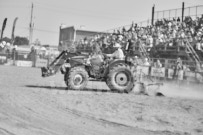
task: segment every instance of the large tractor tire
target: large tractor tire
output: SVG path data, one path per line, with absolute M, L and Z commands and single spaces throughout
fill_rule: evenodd
M 133 90 L 134 84 L 134 77 L 132 72 L 129 66 L 124 64 L 118 64 L 120 65 L 116 65 L 110 69 L 107 79 L 106 84 L 107 82 L 108 87 L 113 91 L 117 91 L 121 93 L 128 93 Z
M 85 88 L 88 82 L 88 74 L 86 70 L 82 67 L 81 67 L 77 66 L 79 67 L 75 67 L 71 69 L 70 69 L 69 73 L 66 76 L 67 78 L 65 82 L 68 87 L 68 88 L 77 90 L 81 90 Z

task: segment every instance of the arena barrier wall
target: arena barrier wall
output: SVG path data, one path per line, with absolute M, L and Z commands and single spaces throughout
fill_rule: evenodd
M 151 74 L 149 75 L 156 77 L 165 77 L 166 76 L 165 73 L 165 68 L 159 68 L 151 67 Z
M 6 63 L 7 63 L 7 56 L 5 55 L 0 55 L 0 65 L 2 65 Z
M 17 60 L 15 64 L 17 65 L 15 66 L 26 67 L 32 67 L 33 66 L 33 62 L 31 61 L 25 61 Z
M 44 59 L 37 59 L 35 65 L 35 67 L 40 67 L 38 68 L 42 67 L 46 67 L 48 64 L 48 60 Z
M 168 68 L 158 68 L 151 66 L 137 66 L 137 72 L 135 77 L 138 79 L 138 78 L 141 79 L 145 76 L 158 78 L 168 80 L 183 80 L 181 81 L 185 80 L 191 82 L 198 82 L 203 83 L 203 73 L 199 72 L 189 71 L 180 70 L 175 73 L 174 74 L 175 70 L 174 69 Z

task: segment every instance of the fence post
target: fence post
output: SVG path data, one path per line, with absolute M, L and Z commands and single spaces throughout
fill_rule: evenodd
M 13 64 L 15 67 L 15 62 L 16 56 L 15 58 L 16 54 L 16 50 L 14 48 L 13 51 Z
M 184 19 L 184 1 L 182 4 L 182 23 Z
M 168 59 L 165 59 L 165 68 L 168 68 Z
M 152 15 L 151 24 L 153 27 L 154 23 L 154 17 L 155 5 L 153 5 L 152 10 Z

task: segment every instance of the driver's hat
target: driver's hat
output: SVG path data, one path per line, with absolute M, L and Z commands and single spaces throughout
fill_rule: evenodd
M 119 43 L 114 43 L 116 44 L 112 47 L 118 48 L 121 48 L 121 45 Z

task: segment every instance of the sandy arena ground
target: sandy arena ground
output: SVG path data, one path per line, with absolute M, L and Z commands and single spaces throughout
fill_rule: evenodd
M 47 78 L 42 78 L 40 69 L 34 68 L 29 68 L 6 66 L 0 66 L 0 135 L 98 135 L 152 135 L 156 134 L 163 135 L 203 135 L 203 84 L 197 84 L 193 85 L 185 83 L 165 83 L 164 86 L 159 89 L 166 97 L 160 97 L 141 95 L 137 95 L 135 91 L 128 94 L 111 93 L 104 82 L 89 82 L 87 90 L 80 91 L 66 90 L 63 80 L 63 76 L 59 73 L 57 75 Z M 157 86 L 152 86 L 151 89 L 155 90 Z

